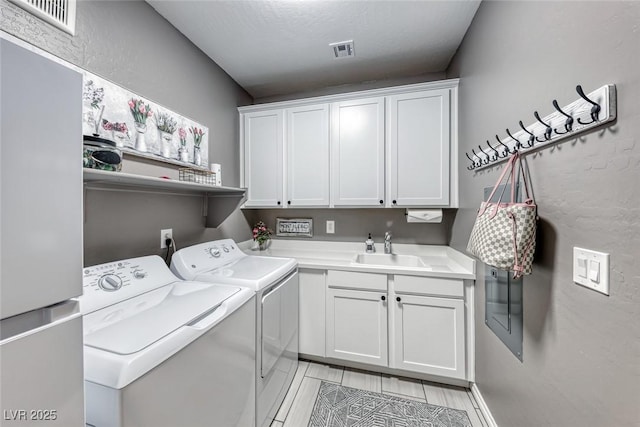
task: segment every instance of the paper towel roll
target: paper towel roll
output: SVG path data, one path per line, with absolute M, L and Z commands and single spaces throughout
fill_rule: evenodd
M 442 209 L 407 209 L 406 211 L 407 223 L 442 223 L 443 214 Z

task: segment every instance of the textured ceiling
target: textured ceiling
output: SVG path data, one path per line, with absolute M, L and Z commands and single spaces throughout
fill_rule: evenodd
M 302 92 L 331 86 L 392 78 L 401 78 L 445 70 L 463 38 L 479 5 L 481 0 L 437 1 L 393 1 L 299 0 L 281 1 L 145 0 L 155 9 L 219 65 L 255 98 Z M 354 39 L 355 58 L 334 59 L 329 43 Z

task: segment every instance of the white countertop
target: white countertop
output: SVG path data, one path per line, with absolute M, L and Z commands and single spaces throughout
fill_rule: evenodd
M 411 255 L 419 257 L 426 267 L 413 267 L 361 264 L 355 262 L 357 255 L 365 253 L 365 247 L 364 242 L 343 242 L 275 239 L 270 241 L 267 249 L 263 251 L 258 250 L 257 243 L 250 240 L 242 242 L 238 245 L 244 252 L 250 255 L 254 255 L 295 258 L 298 262 L 300 268 L 342 270 L 377 273 L 413 275 L 435 277 L 467 279 L 475 280 L 475 260 L 447 246 L 392 243 L 392 250 L 394 255 Z M 375 243 L 376 254 L 384 254 L 384 247 L 382 243 Z

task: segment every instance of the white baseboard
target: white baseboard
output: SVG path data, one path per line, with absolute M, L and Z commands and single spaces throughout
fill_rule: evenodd
M 498 426 L 489 409 L 481 394 L 479 389 L 476 383 L 471 383 L 471 391 L 486 421 L 490 427 L 498 427 Z

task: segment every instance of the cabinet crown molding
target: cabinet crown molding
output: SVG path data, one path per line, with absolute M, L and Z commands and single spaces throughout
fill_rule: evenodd
M 322 96 L 282 101 L 238 107 L 239 113 L 246 113 L 279 108 L 286 108 L 323 103 L 328 103 L 359 98 L 376 97 L 414 92 L 424 90 L 447 89 L 454 89 L 458 87 L 459 79 L 448 79 L 421 83 L 396 86 L 368 90 L 358 91 Z

